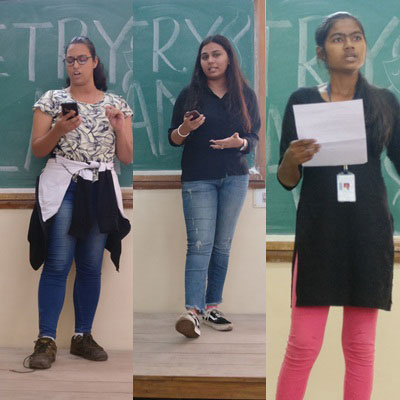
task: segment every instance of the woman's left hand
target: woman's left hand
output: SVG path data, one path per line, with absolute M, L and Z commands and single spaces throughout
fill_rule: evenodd
M 215 149 L 219 149 L 236 148 L 240 148 L 246 143 L 245 139 L 241 138 L 240 139 L 239 133 L 235 132 L 233 135 L 227 138 L 218 140 L 210 140 L 211 145 L 209 146 Z
M 116 153 L 118 158 L 122 163 L 127 164 L 132 163 L 133 159 L 133 147 L 132 124 L 132 117 L 125 117 L 124 113 L 114 107 L 110 106 L 105 106 L 105 112 L 107 117 L 115 133 L 116 141 Z
M 115 132 L 121 132 L 124 128 L 124 123 L 125 117 L 123 113 L 119 110 L 114 107 L 110 106 L 106 106 L 105 108 L 105 112 L 108 119 L 111 125 Z

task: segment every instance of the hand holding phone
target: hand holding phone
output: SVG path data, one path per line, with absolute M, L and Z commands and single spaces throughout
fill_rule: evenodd
M 60 136 L 60 137 L 73 130 L 77 128 L 81 124 L 82 120 L 79 114 L 78 110 L 78 106 L 76 102 L 67 102 L 61 104 L 62 111 L 57 121 L 55 126 L 56 130 Z
M 76 102 L 67 102 L 61 104 L 62 110 L 62 114 L 64 115 L 68 114 L 71 110 L 75 111 L 75 114 L 69 118 L 68 119 L 68 120 L 78 115 L 79 115 L 78 106 Z
M 184 132 L 189 132 L 189 133 L 198 129 L 205 121 L 205 117 L 202 113 L 201 115 L 197 110 L 191 110 L 193 111 L 189 111 L 185 112 L 184 116 L 184 120 L 182 124 L 181 123 L 182 128 L 183 126 Z
M 184 117 L 186 118 L 190 118 L 191 116 L 191 120 L 197 119 L 200 115 L 200 113 L 196 110 L 191 110 L 193 111 L 189 111 L 185 112 Z

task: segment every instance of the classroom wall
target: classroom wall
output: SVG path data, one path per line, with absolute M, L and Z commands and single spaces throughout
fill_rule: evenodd
M 24 347 L 31 348 L 38 332 L 37 293 L 40 271 L 34 271 L 29 264 L 29 249 L 27 239 L 27 232 L 31 210 L 2 210 L 0 212 L 0 252 L 1 256 L 0 269 L 0 347 Z M 132 348 L 132 270 L 133 266 L 132 251 L 132 242 L 133 236 L 131 232 L 123 241 L 123 252 L 121 258 L 120 273 L 117 273 L 110 260 L 108 251 L 105 252 L 102 279 L 102 291 L 93 329 L 93 334 L 96 340 L 106 349 L 126 350 Z M 58 347 L 68 347 L 74 330 L 74 317 L 72 297 L 74 270 L 68 278 L 66 298 L 59 324 L 57 342 Z M 127 210 L 128 217 L 132 220 L 132 210 Z
M 134 247 L 134 281 L 133 288 L 134 292 L 133 301 L 135 312 L 174 312 L 179 313 L 184 310 L 184 270 L 186 250 L 186 234 L 182 209 L 181 190 L 134 190 L 133 200 L 134 204 L 133 223 Z M 224 293 L 223 303 L 221 310 L 228 313 L 265 313 L 265 208 L 253 208 L 253 201 L 254 190 L 249 190 L 238 223 L 232 246 L 230 262 Z
M 130 349 L 132 345 L 132 310 L 140 312 L 182 312 L 184 302 L 184 266 L 186 246 L 186 239 L 180 190 L 138 190 L 134 191 L 134 210 L 127 210 L 133 229 L 124 241 L 120 272 L 116 272 L 106 250 L 103 268 L 102 291 L 93 329 L 94 338 L 107 349 Z M 26 237 L 31 210 L 1 210 L 0 212 L 0 255 L 0 319 L 2 326 L 0 333 L 0 347 L 32 347 L 37 334 L 38 319 L 37 314 L 37 289 L 41 271 L 34 271 L 29 264 L 29 249 Z M 224 294 L 223 310 L 228 313 L 265 313 L 265 208 L 253 208 L 253 190 L 249 190 L 237 227 L 233 242 L 229 268 Z M 74 325 L 72 296 L 74 269 L 68 279 L 65 304 L 60 318 L 57 341 L 58 346 L 68 348 Z
M 274 400 L 277 379 L 285 351 L 290 323 L 290 295 L 291 267 L 290 263 L 267 263 L 267 400 Z M 398 377 L 400 354 L 400 342 L 399 338 L 400 326 L 400 265 L 396 264 L 393 291 L 393 308 L 391 312 L 381 311 L 379 314 L 376 347 L 375 379 L 372 400 L 391 400 L 399 398 L 399 391 Z M 323 347 L 311 374 L 305 398 L 309 400 L 337 400 L 343 397 L 343 388 L 344 363 L 341 346 L 342 307 L 332 307 L 328 319 Z

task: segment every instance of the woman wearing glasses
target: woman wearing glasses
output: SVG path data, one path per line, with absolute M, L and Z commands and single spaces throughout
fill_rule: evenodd
M 86 37 L 74 37 L 66 47 L 65 62 L 68 77 L 65 89 L 47 91 L 34 105 L 32 148 L 35 157 L 51 156 L 38 180 L 36 195 L 36 204 L 32 215 L 28 238 L 30 242 L 30 260 L 33 268 L 38 269 L 44 263 L 39 285 L 39 334 L 33 354 L 29 358 L 29 368 L 48 369 L 56 357 L 56 330 L 65 295 L 66 280 L 74 258 L 76 265 L 76 277 L 74 287 L 75 333 L 71 341 L 71 353 L 95 361 L 107 360 L 107 353 L 91 337 L 91 328 L 99 298 L 101 270 L 104 248 L 110 251 L 112 260 L 118 270 L 122 239 L 130 230 L 130 224 L 123 212 L 121 192 L 113 165 L 114 156 L 127 165 L 133 159 L 132 112 L 125 100 L 115 94 L 107 93 L 106 79 L 103 67 L 96 53 L 93 43 Z M 77 112 L 72 109 L 63 113 L 63 103 L 76 103 Z

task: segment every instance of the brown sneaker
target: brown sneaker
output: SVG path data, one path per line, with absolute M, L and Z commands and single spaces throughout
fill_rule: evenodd
M 55 341 L 50 338 L 44 337 L 38 339 L 35 343 L 34 351 L 31 355 L 26 358 L 29 360 L 29 368 L 34 369 L 46 369 L 50 368 L 52 363 L 55 361 L 56 357 L 57 347 Z
M 84 333 L 83 335 L 73 336 L 71 342 L 70 353 L 74 355 L 82 357 L 89 360 L 96 361 L 106 361 L 108 358 L 108 356 L 104 349 L 99 345 L 97 344 L 90 333 Z

